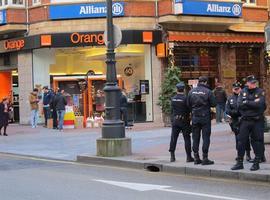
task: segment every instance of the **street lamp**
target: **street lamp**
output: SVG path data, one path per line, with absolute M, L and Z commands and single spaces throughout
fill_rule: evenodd
M 131 139 L 125 137 L 125 129 L 124 122 L 120 118 L 120 99 L 121 91 L 118 86 L 117 79 L 115 55 L 114 48 L 115 50 L 114 35 L 114 31 L 112 11 L 112 0 L 107 0 L 107 47 L 106 60 L 107 68 L 106 79 L 106 83 L 104 89 L 106 99 L 105 104 L 106 104 L 105 111 L 105 119 L 103 123 L 102 130 L 102 138 L 97 139 L 97 156 L 106 156 L 106 157 L 131 155 Z

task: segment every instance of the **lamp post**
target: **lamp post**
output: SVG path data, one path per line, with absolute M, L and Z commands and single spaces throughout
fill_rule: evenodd
M 106 157 L 131 155 L 131 139 L 125 137 L 125 129 L 124 122 L 120 118 L 120 99 L 121 91 L 118 86 L 117 79 L 115 55 L 114 48 L 115 50 L 114 37 L 114 31 L 112 11 L 112 0 L 107 0 L 107 47 L 106 60 L 107 68 L 106 79 L 106 83 L 104 89 L 106 99 L 105 104 L 106 104 L 105 111 L 105 119 L 103 123 L 102 130 L 102 138 L 97 139 L 97 156 L 104 156 Z

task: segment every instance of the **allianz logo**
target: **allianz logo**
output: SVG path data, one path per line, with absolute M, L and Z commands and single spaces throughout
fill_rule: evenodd
M 82 6 L 81 5 L 79 14 L 81 15 L 96 14 L 106 14 L 107 12 L 107 7 L 105 6 L 98 6 L 98 7 L 94 5 L 88 5 L 86 6 Z M 120 15 L 122 14 L 124 9 L 122 4 L 120 3 L 114 3 L 112 6 L 112 11 L 113 15 Z
M 242 9 L 240 5 L 239 4 L 235 4 L 231 7 L 232 6 L 220 6 L 219 4 L 209 3 L 207 7 L 207 12 L 211 12 L 224 13 L 231 13 L 236 16 L 239 16 L 241 13 Z

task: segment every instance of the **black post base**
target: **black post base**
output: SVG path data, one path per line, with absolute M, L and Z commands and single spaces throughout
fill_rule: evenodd
M 102 131 L 102 138 L 125 138 L 125 127 L 123 121 L 119 120 L 120 121 L 114 121 L 106 120 L 103 122 Z

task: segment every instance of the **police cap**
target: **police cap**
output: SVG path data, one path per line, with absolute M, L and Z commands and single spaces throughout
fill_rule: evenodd
M 181 90 L 185 89 L 185 83 L 184 82 L 180 82 L 176 84 L 176 88 L 179 90 Z
M 233 85 L 233 88 L 240 88 L 241 86 L 242 85 L 238 82 L 234 82 L 236 83 L 233 83 L 232 87 Z
M 208 77 L 204 76 L 200 76 L 199 78 L 199 82 L 208 82 Z
M 258 82 L 257 81 L 256 77 L 253 75 L 251 75 L 246 78 L 247 82 L 254 83 Z

